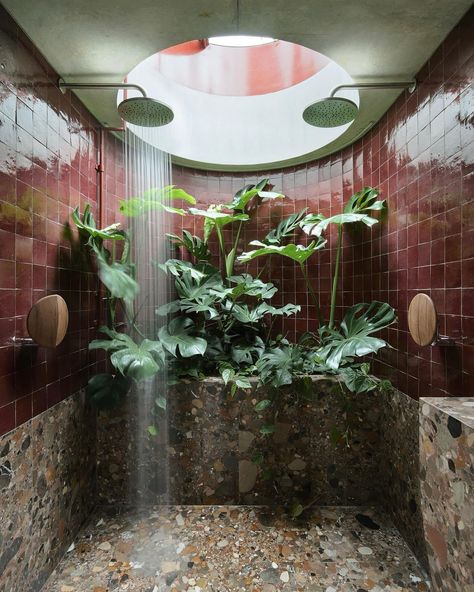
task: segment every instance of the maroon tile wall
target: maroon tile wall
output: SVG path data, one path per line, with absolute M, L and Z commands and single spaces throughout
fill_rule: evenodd
M 96 362 L 86 348 L 96 328 L 97 318 L 97 280 L 95 274 L 80 270 L 75 263 L 70 243 L 63 238 L 63 228 L 72 210 L 78 205 L 83 209 L 88 203 L 97 216 L 97 123 L 77 99 L 69 93 L 63 96 L 56 86 L 57 76 L 4 10 L 0 7 L 0 322 L 0 435 L 17 426 L 78 390 L 85 384 Z M 32 347 L 14 347 L 9 341 L 13 336 L 26 337 L 26 317 L 33 303 L 43 296 L 58 292 L 67 300 L 70 314 L 69 330 L 63 343 L 54 350 Z M 106 140 L 104 183 L 105 202 L 111 207 L 123 190 L 122 152 L 120 142 L 109 136 Z M 103 213 L 105 221 L 111 216 L 108 210 Z
M 339 310 L 356 302 L 375 298 L 388 301 L 398 310 L 399 324 L 387 332 L 394 349 L 384 352 L 377 371 L 389 375 L 400 389 L 415 397 L 425 395 L 472 394 L 474 378 L 474 317 L 473 142 L 472 125 L 473 11 L 456 27 L 418 75 L 419 87 L 413 95 L 403 95 L 373 130 L 355 145 L 322 161 L 269 174 L 271 181 L 289 197 L 288 201 L 261 208 L 257 222 L 248 228 L 244 240 L 264 235 L 282 216 L 305 207 L 330 215 L 339 211 L 344 200 L 367 183 L 379 186 L 390 204 L 388 223 L 357 236 L 346 236 Z M 86 349 L 97 325 L 97 281 L 94 274 L 76 269 L 69 244 L 61 235 L 72 208 L 89 204 L 97 217 L 97 122 L 70 92 L 63 96 L 56 88 L 57 75 L 4 11 L 0 8 L 0 337 L 0 435 L 80 389 L 98 364 Z M 13 336 L 26 336 L 25 318 L 33 302 L 48 293 L 61 293 L 70 307 L 70 328 L 66 340 L 55 350 L 13 347 L 8 340 Z M 417 348 L 407 334 L 406 319 L 408 302 L 417 291 L 429 292 L 438 305 L 442 332 L 469 340 L 454 348 Z M 202 204 L 228 199 L 240 186 L 266 175 L 216 174 L 175 167 L 175 182 L 197 196 Z M 302 314 L 282 327 L 292 336 L 315 327 L 315 312 L 309 301 L 302 277 L 293 266 L 274 261 L 268 276 L 280 286 L 282 300 L 302 304 Z M 116 200 L 123 195 L 124 184 L 121 142 L 107 134 L 104 145 L 103 204 L 102 219 L 106 224 L 116 220 Z M 325 317 L 328 313 L 330 268 L 333 261 L 333 249 L 326 249 L 309 273 L 320 293 Z
M 354 145 L 329 157 L 301 167 L 254 174 L 222 174 L 175 167 L 173 182 L 195 195 L 203 207 L 212 202 L 226 202 L 236 190 L 265 176 L 289 198 L 284 202 L 262 208 L 254 225 L 249 227 L 243 241 L 262 236 L 284 215 L 304 208 L 330 215 L 340 212 L 343 204 L 353 193 L 367 184 L 379 187 L 389 206 L 389 220 L 370 231 L 346 234 L 342 268 L 342 283 L 338 306 L 339 318 L 343 309 L 355 303 L 375 299 L 387 301 L 397 309 L 399 322 L 385 334 L 394 349 L 383 351 L 376 368 L 377 372 L 388 376 L 399 389 L 413 397 L 426 396 L 473 395 L 474 388 L 474 135 L 472 130 L 474 97 L 472 82 L 474 66 L 474 10 L 471 10 L 454 29 L 418 74 L 418 89 L 412 94 L 404 93 L 370 132 Z M 433 298 L 438 309 L 441 332 L 464 341 L 451 348 L 416 346 L 407 332 L 407 311 L 410 300 L 417 292 L 425 292 Z M 268 276 L 279 286 L 284 301 L 301 304 L 302 312 L 298 319 L 284 322 L 290 337 L 316 327 L 315 309 L 309 302 L 303 278 L 294 265 L 274 260 Z M 327 248 L 310 268 L 310 275 L 320 294 L 324 316 L 328 317 L 331 269 L 335 250 Z

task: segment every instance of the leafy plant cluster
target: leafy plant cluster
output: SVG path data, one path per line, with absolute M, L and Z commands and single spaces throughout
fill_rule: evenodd
M 270 190 L 268 178 L 255 185 L 247 185 L 237 192 L 228 204 L 211 205 L 206 211 L 191 206 L 186 210 L 167 205 L 177 199 L 195 207 L 195 199 L 182 190 L 172 186 L 150 191 L 143 196 L 123 201 L 119 210 L 128 217 L 145 215 L 151 209 L 161 209 L 176 214 L 203 219 L 202 232 L 198 237 L 185 230 L 180 235 L 172 234 L 168 237 L 177 251 L 186 252 L 189 260 L 177 256 L 157 265 L 174 283 L 176 298 L 156 310 L 163 322 L 156 335 L 149 339 L 137 324 L 135 311 L 139 290 L 130 251 L 130 235 L 116 224 L 98 230 L 88 207 L 81 216 L 77 209 L 72 218 L 97 259 L 99 276 L 106 289 L 108 305 L 108 326 L 101 329 L 106 338 L 92 342 L 89 349 L 100 349 L 108 352 L 113 372 L 94 376 L 89 383 L 89 393 L 99 406 L 111 405 L 128 391 L 132 383 L 151 377 L 165 369 L 177 379 L 188 377 L 197 379 L 219 374 L 234 394 L 238 388 L 250 388 L 250 377 L 257 377 L 259 383 L 279 387 L 290 384 L 297 378 L 315 374 L 337 374 L 351 392 L 364 392 L 376 388 L 380 381 L 370 375 L 369 362 L 359 359 L 388 345 L 376 334 L 396 321 L 394 311 L 387 303 L 377 302 L 356 304 L 348 309 L 340 321 L 335 318 L 344 226 L 356 224 L 371 227 L 379 221 L 377 214 L 385 214 L 386 202 L 378 199 L 378 190 L 367 187 L 352 196 L 341 214 L 329 217 L 303 210 L 284 219 L 264 237 L 242 246 L 242 231 L 265 201 L 285 199 L 282 194 Z M 277 318 L 298 315 L 300 305 L 288 303 L 281 307 L 271 304 L 278 287 L 263 279 L 266 264 L 256 277 L 249 272 L 248 264 L 260 257 L 267 263 L 271 257 L 282 257 L 293 262 L 300 269 L 317 312 L 318 322 L 313 332 L 304 334 L 297 343 L 292 343 L 283 335 L 274 336 L 273 325 Z M 337 229 L 337 243 L 333 270 L 329 319 L 323 319 L 318 295 L 309 278 L 308 265 L 317 265 L 318 252 L 327 246 L 326 234 L 331 225 Z M 211 249 L 213 235 L 217 238 L 218 254 Z M 260 411 L 272 403 L 268 399 L 258 404 Z M 164 409 L 165 404 L 162 400 L 156 404 Z

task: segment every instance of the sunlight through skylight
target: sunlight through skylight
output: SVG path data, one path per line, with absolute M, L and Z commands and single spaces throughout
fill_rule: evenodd
M 208 40 L 210 44 L 217 45 L 233 47 L 246 47 L 257 46 L 266 44 L 271 43 L 275 41 L 275 39 L 267 37 L 250 36 L 240 35 L 233 36 L 226 36 L 212 37 Z

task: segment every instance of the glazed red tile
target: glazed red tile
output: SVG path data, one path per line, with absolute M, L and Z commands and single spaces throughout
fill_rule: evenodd
M 11 289 L 16 287 L 16 269 L 15 262 L 6 260 L 0 260 L 0 289 Z
M 5 406 L 0 407 L 0 433 L 4 434 L 16 427 L 15 420 L 15 403 L 10 404 Z
M 16 426 L 20 425 L 31 419 L 33 412 L 32 395 L 28 395 L 16 400 Z

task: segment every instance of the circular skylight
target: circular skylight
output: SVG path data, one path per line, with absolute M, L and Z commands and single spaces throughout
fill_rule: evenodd
M 224 36 L 212 37 L 208 39 L 209 43 L 214 45 L 218 45 L 228 47 L 250 47 L 263 45 L 274 42 L 275 39 L 267 37 L 248 36 L 242 35 L 237 35 L 235 36 Z
M 347 130 L 351 123 L 331 128 L 317 128 L 303 121 L 303 113 L 308 106 L 330 95 L 332 89 L 336 86 L 353 83 L 352 78 L 344 69 L 324 55 L 299 45 L 269 38 L 237 36 L 225 38 L 228 45 L 214 43 L 215 38 L 191 41 L 167 49 L 151 56 L 136 66 L 127 76 L 126 81 L 143 86 L 150 97 L 170 106 L 174 114 L 172 122 L 150 133 L 138 126 L 129 125 L 133 133 L 174 156 L 176 161 L 198 167 L 235 170 L 249 168 L 280 167 L 299 160 L 334 141 Z M 359 94 L 355 89 L 337 93 L 359 105 Z M 120 91 L 118 101 L 135 96 L 134 91 Z M 237 47 L 232 39 L 238 39 L 242 44 Z

